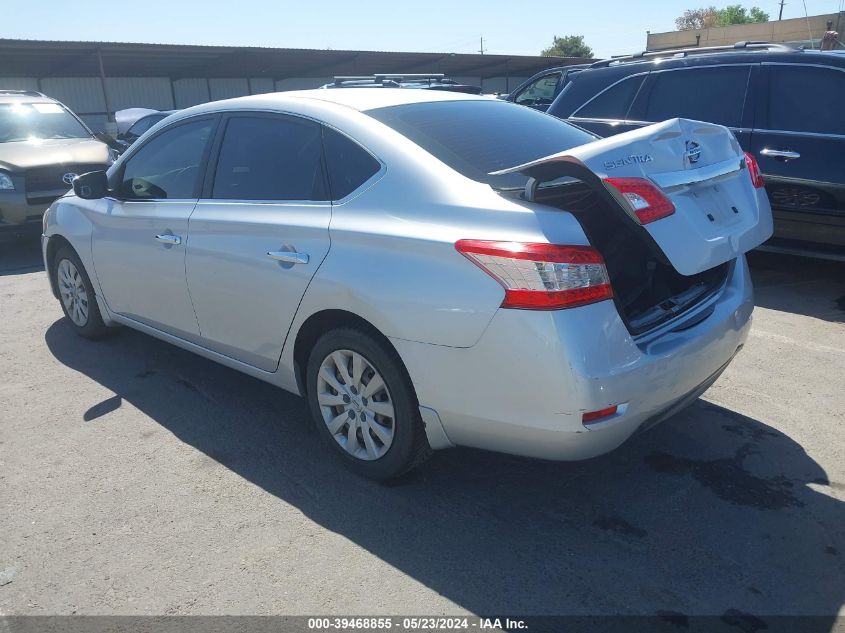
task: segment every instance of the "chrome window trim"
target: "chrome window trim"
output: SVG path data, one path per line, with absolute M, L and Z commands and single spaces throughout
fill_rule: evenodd
M 755 133 L 761 133 L 778 135 L 799 136 L 805 136 L 819 138 L 828 138 L 838 140 L 845 140 L 845 134 L 824 133 L 816 132 L 806 132 L 790 130 L 780 130 L 760 128 L 756 128 L 752 131 Z
M 780 62 L 771 61 L 767 62 L 760 62 L 760 64 L 768 66 L 782 66 L 815 67 L 838 71 L 841 72 L 845 72 L 845 68 L 825 64 L 813 63 Z

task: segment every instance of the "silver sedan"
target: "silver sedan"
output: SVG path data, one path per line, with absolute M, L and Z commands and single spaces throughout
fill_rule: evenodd
M 742 152 L 730 131 L 717 125 L 676 119 L 603 140 L 545 114 L 495 99 L 434 91 L 349 89 L 280 93 L 209 103 L 179 112 L 149 130 L 107 171 L 78 176 L 73 191 L 53 204 L 44 217 L 43 251 L 53 290 L 73 328 L 93 339 L 117 325 L 129 326 L 306 397 L 318 429 L 338 456 L 359 473 L 379 480 L 394 477 L 422 462 L 432 450 L 461 445 L 542 458 L 576 460 L 604 453 L 698 397 L 719 375 L 746 340 L 754 301 L 744 253 L 770 237 L 771 214 L 754 158 Z

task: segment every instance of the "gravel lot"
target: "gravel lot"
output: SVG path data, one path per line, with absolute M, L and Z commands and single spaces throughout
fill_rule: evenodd
M 462 449 L 439 453 L 418 472 L 388 487 L 349 475 L 322 447 L 301 399 L 126 328 L 99 344 L 76 338 L 50 293 L 36 240 L 0 244 L 0 614 L 651 614 L 661 611 L 720 615 L 732 609 L 759 616 L 845 612 L 845 266 L 763 253 L 752 256 L 758 306 L 749 343 L 714 387 L 695 405 L 610 455 L 584 463 L 546 463 Z

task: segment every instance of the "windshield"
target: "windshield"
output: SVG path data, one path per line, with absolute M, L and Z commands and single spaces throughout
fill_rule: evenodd
M 371 110 L 365 113 L 402 134 L 446 164 L 471 179 L 489 184 L 498 189 L 522 188 L 528 180 L 519 173 L 490 177 L 490 172 L 512 167 L 594 141 L 596 137 L 559 119 L 532 109 L 498 100 L 469 100 L 430 102 L 393 106 Z
M 78 120 L 60 105 L 53 103 L 32 103 L 16 104 L 0 104 L 0 143 L 44 139 L 88 138 L 92 135 Z

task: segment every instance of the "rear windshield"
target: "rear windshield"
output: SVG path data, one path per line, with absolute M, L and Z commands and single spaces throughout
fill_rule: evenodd
M 72 115 L 60 105 L 53 103 L 29 103 L 25 104 L 0 104 L 0 143 L 41 139 L 87 138 L 91 136 L 90 132 Z
M 371 110 L 365 113 L 402 134 L 452 168 L 471 179 L 489 184 L 498 189 L 522 188 L 528 179 L 519 173 L 502 176 L 489 176 L 490 172 L 512 167 L 593 141 L 598 137 L 561 120 L 527 107 L 492 99 L 484 100 L 430 102 L 393 106 Z

